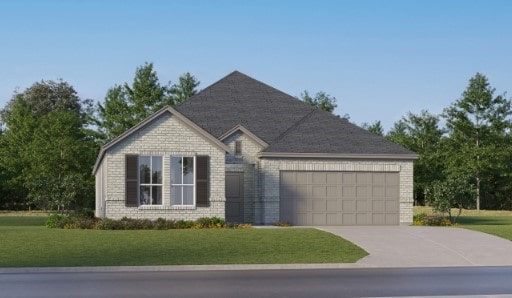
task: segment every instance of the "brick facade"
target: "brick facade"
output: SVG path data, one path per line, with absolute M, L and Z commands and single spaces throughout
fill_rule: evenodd
M 97 198 L 97 215 L 115 219 L 125 217 L 155 219 L 159 217 L 169 219 L 195 219 L 206 216 L 213 216 L 224 217 L 225 213 L 224 205 L 225 199 L 225 153 L 188 126 L 169 113 L 165 113 L 141 129 L 135 132 L 108 150 L 97 172 Z M 186 156 L 205 155 L 209 156 L 209 182 L 210 203 L 208 207 L 170 206 L 170 155 L 181 155 Z M 162 191 L 163 195 L 162 205 L 131 207 L 125 207 L 125 158 L 126 154 L 151 155 L 163 156 Z M 104 200 L 104 210 L 100 209 Z M 104 174 L 103 179 L 98 177 Z M 98 184 L 102 179 L 104 183 Z
M 413 162 L 409 160 L 384 160 L 269 158 L 258 158 L 257 154 L 264 148 L 239 130 L 235 132 L 222 141 L 231 149 L 227 154 L 181 121 L 169 113 L 165 113 L 141 129 L 137 131 L 108 150 L 96 173 L 96 216 L 116 219 L 124 217 L 139 218 L 195 219 L 205 216 L 225 217 L 225 172 L 244 172 L 244 220 L 249 223 L 260 224 L 271 224 L 279 219 L 279 179 L 281 170 L 292 171 L 352 171 L 375 172 L 398 172 L 400 181 L 400 223 L 407 224 L 412 222 L 413 210 Z M 210 193 L 210 207 L 170 206 L 170 155 L 181 155 L 185 156 L 206 155 L 210 157 L 209 177 Z M 125 154 L 152 155 L 163 156 L 163 196 L 162 205 L 152 206 L 125 207 Z M 236 141 L 242 141 L 242 154 L 234 155 Z

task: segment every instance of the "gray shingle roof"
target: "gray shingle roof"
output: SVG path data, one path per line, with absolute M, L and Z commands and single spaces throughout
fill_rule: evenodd
M 176 107 L 178 111 L 209 133 L 218 138 L 237 125 L 242 125 L 270 145 L 263 152 L 318 153 L 359 154 L 385 154 L 414 155 L 414 153 L 381 137 L 375 135 L 330 113 L 318 110 L 289 95 L 239 72 L 235 71 L 193 96 L 182 104 Z

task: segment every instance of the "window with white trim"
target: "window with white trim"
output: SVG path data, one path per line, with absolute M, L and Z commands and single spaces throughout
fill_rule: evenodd
M 139 205 L 162 205 L 162 156 L 139 156 Z
M 171 205 L 187 205 L 191 206 L 195 205 L 195 189 L 196 179 L 195 174 L 196 170 L 195 165 L 195 157 L 179 156 L 171 156 Z

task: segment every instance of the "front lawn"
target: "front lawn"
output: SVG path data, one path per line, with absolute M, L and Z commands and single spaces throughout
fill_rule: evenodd
M 482 210 L 479 211 L 475 210 L 463 210 L 457 222 L 461 227 L 490 234 L 507 239 L 512 240 L 512 211 L 504 211 Z M 433 210 L 429 207 L 414 207 L 415 214 L 424 213 L 431 214 Z M 459 211 L 458 210 L 454 210 L 452 214 Z
M 8 217 L 0 216 L 0 267 L 38 267 L 61 266 L 107 266 L 152 265 L 225 264 L 276 264 L 299 263 L 352 263 L 367 255 L 365 251 L 353 244 L 332 234 L 314 229 L 291 228 L 251 229 L 187 230 L 147 230 L 125 231 L 77 230 L 48 229 L 42 226 L 43 217 Z

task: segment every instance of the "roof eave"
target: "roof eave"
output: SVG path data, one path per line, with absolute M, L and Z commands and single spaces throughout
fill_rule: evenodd
M 260 152 L 258 155 L 259 158 L 267 157 L 268 158 L 315 158 L 338 159 L 366 159 L 405 160 L 415 160 L 419 158 L 419 155 L 413 153 L 411 154 L 362 154 L 340 153 L 304 153 L 282 152 Z
M 132 134 L 150 123 L 155 119 L 168 112 L 177 117 L 179 120 L 192 129 L 197 132 L 211 143 L 222 151 L 229 152 L 229 147 L 203 129 L 173 108 L 169 106 L 166 106 L 161 109 L 137 124 L 109 142 L 102 147 L 99 154 L 97 159 L 93 168 L 92 174 L 95 175 L 104 156 L 107 151 L 114 146 L 127 138 Z

